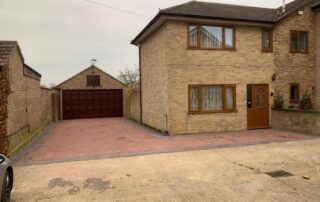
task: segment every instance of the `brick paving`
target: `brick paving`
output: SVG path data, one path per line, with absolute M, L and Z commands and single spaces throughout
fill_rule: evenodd
M 17 166 L 50 163 L 77 160 L 86 160 L 104 158 L 121 157 L 147 154 L 173 152 L 228 147 L 234 147 L 259 144 L 307 139 L 314 138 L 300 134 L 269 129 L 263 130 L 258 130 L 234 132 L 208 133 L 177 136 L 163 136 L 159 133 L 126 119 L 120 118 L 114 118 L 110 119 L 96 119 L 78 120 L 62 121 L 55 124 L 50 128 L 45 133 L 26 148 L 15 157 L 14 161 Z

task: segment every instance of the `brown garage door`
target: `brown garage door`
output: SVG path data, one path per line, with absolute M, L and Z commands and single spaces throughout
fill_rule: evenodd
M 123 117 L 123 94 L 122 90 L 64 90 L 63 93 L 63 119 L 76 119 L 93 118 L 116 117 Z

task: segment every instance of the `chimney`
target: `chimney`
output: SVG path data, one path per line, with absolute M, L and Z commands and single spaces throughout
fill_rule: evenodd
M 285 13 L 286 11 L 286 5 L 285 0 L 283 0 L 282 9 L 282 13 Z

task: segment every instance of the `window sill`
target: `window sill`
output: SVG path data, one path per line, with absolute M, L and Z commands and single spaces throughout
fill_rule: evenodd
M 209 114 L 224 113 L 236 113 L 239 111 L 236 109 L 232 109 L 234 110 L 224 110 L 214 111 L 200 112 L 188 112 L 189 115 L 205 114 Z
M 300 104 L 299 100 L 291 100 L 290 99 L 289 104 L 293 104 L 296 105 Z
M 269 50 L 266 49 L 261 51 L 264 53 L 273 53 L 273 50 Z
M 101 85 L 97 85 L 99 86 L 86 86 L 90 88 L 101 87 Z
M 202 50 L 209 51 L 207 50 L 214 51 L 236 51 L 236 48 L 202 48 L 192 47 L 188 47 L 187 50 Z
M 290 51 L 291 54 L 309 54 L 309 52 L 304 52 L 294 51 Z

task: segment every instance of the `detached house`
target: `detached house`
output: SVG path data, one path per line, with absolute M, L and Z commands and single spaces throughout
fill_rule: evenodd
M 320 0 L 296 0 L 288 4 L 274 9 L 193 1 L 162 10 L 153 19 L 131 43 L 139 47 L 140 57 L 141 85 L 141 119 L 142 123 L 157 129 L 175 134 L 244 130 L 249 129 L 268 128 L 278 124 L 287 125 L 291 124 L 295 127 L 309 127 L 290 123 L 290 117 L 303 117 L 298 122 L 313 125 L 320 125 L 320 119 L 317 111 L 312 111 L 315 115 L 312 120 L 301 111 L 296 109 L 297 114 L 291 114 L 287 112 L 288 106 L 298 109 L 302 96 L 306 94 L 310 96 L 315 110 L 320 108 Z M 282 95 L 284 100 L 283 112 L 272 111 L 274 96 Z

